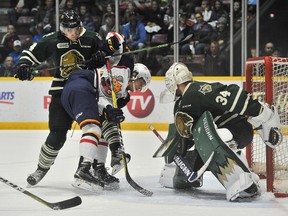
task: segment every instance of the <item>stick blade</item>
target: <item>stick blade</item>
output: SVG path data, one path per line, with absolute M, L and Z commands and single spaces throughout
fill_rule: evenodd
M 48 206 L 54 210 L 60 210 L 74 207 L 80 205 L 82 203 L 82 199 L 78 196 L 77 196 L 75 197 L 74 197 L 70 199 L 55 203 L 49 203 Z

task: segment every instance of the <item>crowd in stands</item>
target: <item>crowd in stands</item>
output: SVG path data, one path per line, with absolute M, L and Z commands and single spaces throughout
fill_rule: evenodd
M 200 56 L 201 72 L 204 75 L 219 76 L 229 75 L 229 54 L 225 48 L 229 45 L 230 31 L 229 21 L 230 5 L 230 1 L 220 0 L 180 0 L 179 27 L 179 41 L 192 34 L 191 39 L 181 44 L 179 51 L 181 58 L 186 60 L 187 66 Z M 56 30 L 56 23 L 55 0 L 10 0 L 11 4 L 8 13 L 9 22 L 7 28 L 7 32 L 3 37 L 1 41 L 1 63 L 0 76 L 13 76 L 12 68 L 17 61 L 22 50 L 27 48 L 31 45 L 36 42 L 46 34 Z M 173 14 L 173 0 L 142 0 L 132 1 L 119 1 L 121 31 L 132 50 L 139 49 L 160 44 L 172 42 L 173 40 L 174 19 Z M 87 29 L 98 32 L 103 39 L 109 31 L 115 31 L 115 9 L 114 0 L 59 0 L 60 4 L 59 7 L 60 13 L 66 10 L 72 9 L 77 11 L 81 17 L 83 25 Z M 141 52 L 134 57 L 136 61 L 146 64 L 154 76 L 158 75 L 163 76 L 167 65 L 167 61 L 170 61 L 168 56 L 173 54 L 173 46 L 162 49 L 157 49 L 146 52 Z M 233 28 L 236 32 L 241 26 L 241 5 L 240 1 L 235 0 L 233 9 L 234 21 Z M 248 18 L 252 20 L 255 15 L 255 5 L 249 5 Z M 43 72 L 41 76 L 50 76 L 52 72 Z M 42 64 L 52 68 L 48 61 Z M 251 47 L 251 57 L 253 52 Z

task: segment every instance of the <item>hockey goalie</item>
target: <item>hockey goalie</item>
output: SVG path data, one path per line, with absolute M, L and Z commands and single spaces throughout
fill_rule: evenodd
M 265 144 L 272 148 L 274 148 L 282 142 L 282 135 L 279 130 L 280 122 L 276 108 L 263 103 L 257 100 L 253 99 L 251 95 L 237 85 L 226 85 L 219 83 L 210 83 L 194 81 L 191 73 L 183 63 L 174 63 L 168 70 L 165 75 L 165 80 L 166 88 L 175 96 L 174 117 L 174 127 L 169 128 L 168 136 L 161 146 L 154 155 L 154 157 L 163 156 L 166 158 L 166 163 L 162 171 L 160 179 L 160 183 L 165 187 L 179 188 L 184 189 L 202 186 L 203 174 L 205 170 L 211 171 L 212 173 L 223 186 L 226 190 L 226 196 L 228 201 L 235 201 L 241 199 L 256 197 L 261 194 L 258 176 L 249 170 L 246 159 L 241 150 L 253 141 L 254 129 L 259 133 Z M 183 166 L 191 172 L 188 177 L 183 170 Z M 172 160 L 176 165 L 172 165 Z M 179 164 L 179 157 L 181 161 Z

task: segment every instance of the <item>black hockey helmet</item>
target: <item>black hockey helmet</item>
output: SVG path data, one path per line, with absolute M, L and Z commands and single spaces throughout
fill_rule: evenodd
M 60 25 L 61 26 L 65 28 L 72 28 L 79 27 L 81 24 L 81 20 L 79 15 L 73 10 L 69 10 L 62 13 L 64 14 L 61 15 L 59 19 Z

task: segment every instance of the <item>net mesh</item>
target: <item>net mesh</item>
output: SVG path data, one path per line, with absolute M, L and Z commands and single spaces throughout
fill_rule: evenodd
M 246 65 L 247 69 L 246 74 L 246 78 L 248 73 L 251 73 L 251 90 L 253 97 L 258 99 L 261 101 L 265 101 L 265 90 L 266 86 L 265 81 L 265 77 L 266 69 L 265 64 L 269 64 L 272 63 L 272 100 L 278 111 L 281 124 L 281 131 L 283 135 L 283 142 L 273 150 L 272 158 L 266 158 L 266 146 L 258 134 L 255 134 L 251 148 L 251 155 L 247 155 L 251 160 L 251 168 L 254 172 L 263 177 L 267 177 L 267 163 L 272 163 L 273 171 L 273 183 L 272 181 L 273 192 L 288 194 L 288 139 L 287 141 L 288 133 L 288 116 L 287 112 L 288 104 L 288 58 L 281 58 L 271 57 L 269 63 L 263 59 L 248 59 Z

